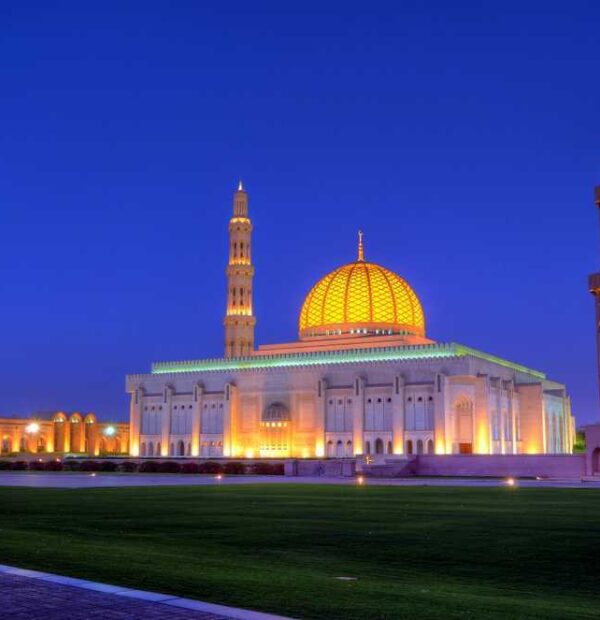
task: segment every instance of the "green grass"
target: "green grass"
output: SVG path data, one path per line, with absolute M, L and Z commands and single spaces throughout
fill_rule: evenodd
M 600 618 L 600 492 L 593 490 L 552 489 L 359 487 L 291 485 L 240 486 L 73 490 L 0 488 L 0 562 L 102 581 L 305 618 L 350 619 L 491 619 L 536 618 L 546 620 Z M 338 581 L 336 576 L 353 576 L 357 581 Z

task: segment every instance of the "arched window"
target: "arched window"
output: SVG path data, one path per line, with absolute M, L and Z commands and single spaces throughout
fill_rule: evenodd
M 346 457 L 352 457 L 353 455 L 352 441 L 350 440 L 349 439 L 346 443 Z
M 334 455 L 333 443 L 330 439 L 327 443 L 327 447 L 326 456 L 329 457 L 333 457 Z
M 144 442 L 142 442 L 140 452 L 142 457 L 145 457 L 146 455 L 146 443 Z
M 154 457 L 154 446 L 153 442 L 149 442 L 148 447 L 148 456 L 152 457 L 153 455 Z
M 375 453 L 378 454 L 383 454 L 384 452 L 384 446 L 383 442 L 381 438 L 377 438 L 375 442 Z
M 417 453 L 418 455 L 422 455 L 423 453 L 423 441 L 420 439 L 418 439 L 416 445 Z
M 179 440 L 178 443 L 178 456 L 183 456 L 185 455 L 185 451 L 184 442 L 181 440 Z
M 340 458 L 344 456 L 343 442 L 339 439 L 336 444 L 336 457 Z
M 393 454 L 393 446 L 391 441 L 388 441 L 387 446 L 387 453 L 389 454 Z
M 413 441 L 411 440 L 407 440 L 406 445 L 406 454 L 408 455 L 412 455 L 413 453 Z
M 427 443 L 427 454 L 432 455 L 434 454 L 434 444 L 432 439 L 429 439 Z

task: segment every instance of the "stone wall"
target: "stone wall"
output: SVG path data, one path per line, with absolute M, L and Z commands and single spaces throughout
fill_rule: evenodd
M 416 457 L 415 470 L 416 475 L 427 476 L 453 476 L 532 477 L 568 478 L 580 478 L 586 475 L 586 460 L 584 454 L 564 455 L 422 455 Z

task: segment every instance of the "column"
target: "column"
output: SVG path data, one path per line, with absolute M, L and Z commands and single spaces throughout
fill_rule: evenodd
M 224 396 L 223 419 L 223 456 L 229 457 L 234 455 L 235 449 L 235 430 L 238 395 L 238 391 L 236 386 L 232 383 L 227 383 L 225 387 Z
M 405 394 L 405 381 L 403 375 L 398 375 L 394 377 L 392 396 L 392 422 L 393 444 L 393 450 L 394 454 L 404 454 L 404 416 Z
M 130 402 L 130 426 L 129 431 L 130 435 L 129 442 L 129 452 L 131 456 L 139 456 L 139 452 L 141 428 L 141 421 L 145 391 L 143 387 L 138 387 L 131 393 Z
M 515 402 L 514 382 L 512 381 L 507 382 L 508 394 L 508 403 L 510 420 L 511 432 L 511 454 L 517 454 L 516 427 Z
M 203 396 L 203 387 L 201 383 L 194 386 L 194 403 L 192 417 L 192 433 L 191 456 L 199 456 L 200 452 L 201 421 L 201 416 Z
M 446 375 L 437 372 L 434 377 L 434 438 L 435 454 L 452 454 L 452 446 L 453 434 L 451 431 L 451 426 L 453 418 L 451 414 L 450 407 L 447 402 L 448 398 L 448 379 Z
M 354 455 L 359 455 L 364 453 L 364 426 L 365 404 L 365 392 L 366 382 L 364 378 L 360 377 L 356 377 L 354 381 L 353 408 L 353 449 Z
M 161 418 L 161 456 L 168 456 L 169 452 L 170 440 L 171 422 L 172 400 L 175 390 L 172 385 L 166 385 L 163 391 L 163 408 Z
M 496 380 L 497 386 L 496 399 L 498 415 L 500 429 L 500 454 L 506 454 L 504 427 L 505 429 L 505 419 L 506 415 L 504 409 L 502 405 L 504 388 L 502 379 L 498 377 Z
M 325 456 L 325 428 L 327 400 L 327 380 L 322 378 L 318 381 L 317 388 L 317 393 L 315 417 L 315 454 L 317 457 L 321 457 Z
M 489 377 L 485 374 L 479 374 L 475 380 L 473 411 L 474 436 L 473 439 L 474 447 L 473 451 L 477 454 L 492 454 L 492 421 L 490 413 L 489 400 Z

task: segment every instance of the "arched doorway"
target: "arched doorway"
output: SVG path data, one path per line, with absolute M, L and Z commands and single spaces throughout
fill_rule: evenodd
M 291 415 L 286 405 L 280 402 L 274 402 L 267 407 L 262 413 L 260 425 L 260 453 L 262 457 L 285 457 L 289 456 L 291 440 Z
M 370 455 L 371 453 L 371 445 L 370 441 L 366 441 L 365 448 L 365 454 Z
M 429 455 L 433 455 L 434 453 L 434 444 L 432 439 L 429 439 L 427 442 L 427 454 Z
M 67 426 L 67 420 L 65 415 L 59 412 L 53 420 L 54 446 L 54 452 L 66 452 L 66 435 L 68 431 Z
M 411 440 L 407 440 L 406 443 L 406 454 L 408 455 L 412 455 L 413 453 L 413 441 Z
M 459 454 L 472 454 L 473 450 L 473 406 L 471 401 L 466 398 L 458 400 L 455 405 L 456 419 L 456 433 Z
M 326 448 L 326 455 L 329 459 L 330 458 L 334 456 L 334 448 L 333 443 L 330 439 L 327 443 Z
M 185 445 L 183 441 L 181 440 L 179 440 L 177 446 L 178 446 L 177 451 L 177 455 L 180 456 L 185 456 Z
M 83 447 L 82 434 L 82 419 L 77 413 L 71 416 L 69 423 L 70 442 L 69 452 L 81 452 Z
M 353 455 L 352 441 L 348 440 L 346 443 L 346 457 L 352 457 Z
M 422 455 L 423 453 L 423 441 L 420 439 L 418 439 L 416 445 L 417 456 L 418 455 Z
M 375 442 L 375 453 L 378 454 L 383 454 L 384 452 L 384 444 L 381 438 L 377 438 Z
M 343 443 L 341 440 L 338 440 L 336 444 L 336 456 L 337 458 L 341 458 L 344 456 L 344 452 Z
M 393 445 L 391 441 L 388 441 L 387 446 L 387 454 L 393 454 Z
M 7 453 L 11 452 L 11 441 L 9 437 L 3 437 L 1 447 L 1 452 L 3 453 Z

